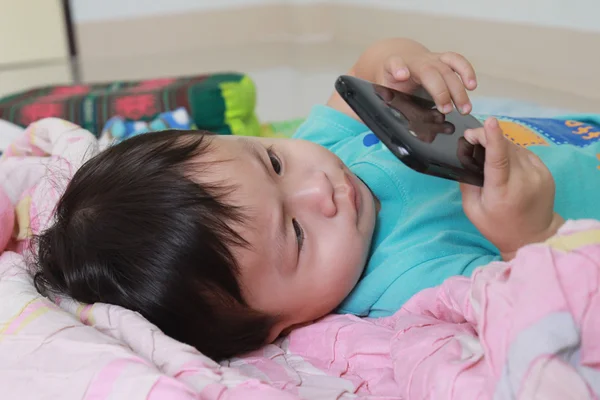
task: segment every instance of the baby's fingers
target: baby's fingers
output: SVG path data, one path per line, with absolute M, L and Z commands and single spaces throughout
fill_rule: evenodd
M 432 64 L 429 64 L 421 68 L 419 79 L 421 84 L 432 97 L 439 111 L 444 114 L 450 113 L 453 109 L 451 96 L 449 88 L 440 72 L 436 66 Z
M 404 61 L 402 57 L 394 56 L 389 58 L 384 66 L 385 71 L 392 79 L 392 84 L 395 79 L 395 81 L 404 82 L 410 78 L 410 72 L 408 67 Z
M 471 63 L 463 56 L 457 53 L 451 52 L 446 52 L 441 55 L 440 59 L 443 63 L 447 65 L 455 72 L 460 76 L 463 83 L 466 88 L 470 90 L 473 90 L 477 87 L 477 83 L 475 71 Z
M 484 187 L 499 187 L 507 184 L 510 176 L 511 158 L 511 144 L 504 136 L 496 118 L 489 118 L 485 121 L 484 128 L 470 130 L 465 132 L 465 139 L 472 144 L 481 144 L 486 150 L 484 170 Z
M 467 114 L 471 111 L 471 106 L 469 98 L 463 83 L 459 78 L 459 76 L 447 65 L 442 62 L 437 62 L 437 68 L 447 87 L 453 102 L 460 113 Z

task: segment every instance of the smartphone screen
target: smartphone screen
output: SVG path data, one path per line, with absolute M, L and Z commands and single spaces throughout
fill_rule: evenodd
M 483 186 L 483 167 L 485 159 L 485 151 L 482 146 L 469 144 L 463 137 L 465 130 L 481 127 L 480 121 L 469 115 L 462 115 L 456 109 L 446 115 L 438 111 L 435 104 L 430 98 L 408 94 L 350 76 L 340 76 L 336 83 L 336 89 L 342 97 L 369 128 L 396 156 L 401 161 L 418 172 L 480 186 Z

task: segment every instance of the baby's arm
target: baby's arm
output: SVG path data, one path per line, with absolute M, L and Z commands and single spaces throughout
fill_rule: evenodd
M 396 38 L 379 41 L 370 46 L 359 58 L 348 74 L 368 81 L 373 82 L 405 92 L 413 92 L 420 87 L 424 87 L 434 100 L 440 112 L 449 113 L 452 109 L 452 102 L 456 105 L 457 109 L 466 114 L 470 112 L 472 108 L 466 90 L 474 90 L 477 86 L 475 73 L 473 68 L 466 58 L 459 54 L 450 52 L 440 53 L 433 53 L 421 44 L 413 40 L 402 38 Z M 357 119 L 358 117 L 338 94 L 334 91 L 327 104 L 331 107 Z
M 473 144 L 481 144 L 486 150 L 486 158 L 484 168 L 484 184 L 483 188 L 462 184 L 463 207 L 467 216 L 485 237 L 493 243 L 500 251 L 504 260 L 508 261 L 514 257 L 518 249 L 528 244 L 542 242 L 555 235 L 559 228 L 564 224 L 564 220 L 554 211 L 555 183 L 550 171 L 535 154 L 524 148 L 515 145 L 505 138 L 496 119 L 490 117 L 482 128 L 465 132 L 465 139 Z

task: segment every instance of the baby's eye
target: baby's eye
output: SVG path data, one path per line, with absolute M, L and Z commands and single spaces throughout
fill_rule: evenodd
M 268 149 L 268 155 L 274 171 L 277 175 L 281 175 L 281 163 L 279 159 L 274 153 L 271 149 Z
M 299 253 L 302 249 L 304 240 L 304 233 L 302 228 L 299 224 L 294 218 L 292 221 L 295 232 L 298 245 L 298 251 Z

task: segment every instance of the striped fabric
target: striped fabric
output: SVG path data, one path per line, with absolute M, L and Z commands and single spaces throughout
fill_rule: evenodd
M 247 75 L 236 73 L 221 73 L 216 74 L 174 78 L 164 78 L 141 81 L 123 81 L 73 86 L 48 86 L 16 93 L 0 99 L 0 118 L 24 127 L 43 118 L 55 117 L 65 119 L 81 126 L 98 136 L 107 121 L 114 116 L 119 116 L 132 121 L 150 121 L 162 112 L 169 111 L 182 107 L 188 111 L 195 125 L 199 128 L 222 134 L 251 135 L 259 135 L 260 127 L 255 114 L 256 89 L 252 80 Z

